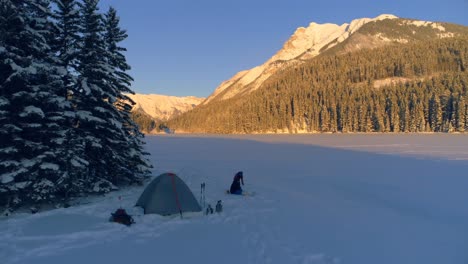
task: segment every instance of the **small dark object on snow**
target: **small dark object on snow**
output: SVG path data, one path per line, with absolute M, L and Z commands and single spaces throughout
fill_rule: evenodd
M 31 214 L 35 214 L 39 211 L 38 208 L 34 207 L 32 207 L 30 208 Z
M 217 213 L 221 213 L 223 209 L 223 207 L 221 203 L 223 201 L 219 200 L 218 201 L 216 205 L 215 210 Z
M 213 209 L 209 203 L 208 206 L 206 210 L 206 215 L 211 214 L 213 214 Z
M 110 222 L 115 222 L 129 226 L 132 224 L 136 223 L 135 222 L 131 216 L 132 215 L 128 215 L 126 211 L 124 209 L 120 208 L 118 209 L 117 209 L 115 213 L 111 213 Z

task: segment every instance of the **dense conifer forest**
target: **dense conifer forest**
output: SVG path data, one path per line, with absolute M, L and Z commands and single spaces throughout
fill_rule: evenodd
M 142 135 L 130 114 L 132 101 L 124 94 L 133 93 L 130 87 L 131 77 L 126 73 L 130 68 L 124 55 L 125 49 L 119 45 L 128 35 L 120 26 L 120 22 L 115 9 L 111 8 L 104 14 L 98 10 L 98 0 L 0 0 L 0 208 L 15 209 L 28 205 L 65 206 L 72 198 L 93 193 L 104 193 L 132 183 L 139 183 L 148 174 L 150 165 L 144 156 Z
M 180 132 L 217 133 L 262 133 L 335 132 L 461 132 L 468 131 L 468 75 L 466 70 L 468 66 L 468 37 L 458 37 L 426 41 L 408 44 L 399 44 L 338 55 L 325 55 L 312 59 L 304 64 L 290 68 L 273 76 L 254 92 L 222 101 L 217 101 L 201 106 L 169 121 L 166 125 Z
M 138 126 L 143 133 L 149 133 L 155 129 L 157 125 L 157 121 L 154 119 L 152 117 L 142 110 L 138 109 L 131 111 L 131 117 L 132 119 Z

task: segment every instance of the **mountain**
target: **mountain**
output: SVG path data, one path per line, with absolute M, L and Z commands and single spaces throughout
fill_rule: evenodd
M 237 73 L 230 79 L 220 84 L 216 89 L 201 105 L 205 105 L 213 101 L 228 99 L 240 95 L 245 95 L 259 88 L 268 78 L 289 67 L 302 64 L 306 61 L 321 54 L 325 54 L 349 52 L 366 48 L 373 48 L 396 43 L 407 43 L 438 38 L 444 38 L 462 35 L 467 33 L 467 27 L 446 23 L 422 21 L 399 18 L 393 15 L 384 14 L 373 18 L 362 18 L 340 25 L 327 23 L 323 24 L 311 23 L 307 28 L 299 27 L 278 52 L 262 65 Z
M 468 132 L 468 27 L 449 23 L 420 21 L 400 18 L 389 15 L 383 15 L 373 19 L 359 19 L 341 26 L 329 24 L 319 25 L 312 22 L 308 28 L 299 28 L 278 53 L 264 64 L 248 71 L 238 73 L 231 79 L 221 84 L 211 96 L 196 108 L 168 121 L 166 125 L 179 132 L 214 133 L 301 133 L 326 132 Z
M 163 121 L 190 110 L 202 102 L 206 98 L 200 98 L 192 96 L 184 97 L 168 96 L 164 95 L 150 94 L 129 94 L 128 96 L 136 103 L 133 108 L 131 112 L 138 112 L 143 113 L 154 119 L 158 121 Z

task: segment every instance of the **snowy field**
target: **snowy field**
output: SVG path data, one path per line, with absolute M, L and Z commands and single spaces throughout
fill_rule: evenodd
M 208 263 L 349 264 L 468 264 L 468 135 L 407 134 L 395 135 L 334 135 L 204 136 L 184 135 L 148 136 L 146 140 L 154 167 L 153 176 L 169 171 L 177 173 L 200 199 L 200 182 L 206 182 L 206 201 L 214 206 L 217 200 L 223 200 L 224 213 L 206 216 L 197 213 L 187 214 L 181 219 L 177 216 L 142 215 L 140 209 L 132 207 L 145 187 L 134 187 L 101 197 L 90 199 L 89 203 L 70 208 L 53 210 L 34 215 L 18 214 L 0 220 L 0 264 L 25 263 Z M 257 192 L 253 197 L 225 195 L 233 176 L 239 169 L 245 173 L 245 190 Z M 109 215 L 121 205 L 132 213 L 137 223 L 130 227 L 108 222 Z

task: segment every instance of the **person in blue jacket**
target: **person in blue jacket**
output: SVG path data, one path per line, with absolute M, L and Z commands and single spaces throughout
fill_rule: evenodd
M 230 189 L 230 193 L 233 194 L 242 195 L 243 189 L 242 191 L 241 184 L 244 185 L 243 177 L 243 173 L 244 172 L 240 171 L 235 174 L 235 175 L 232 183 Z

